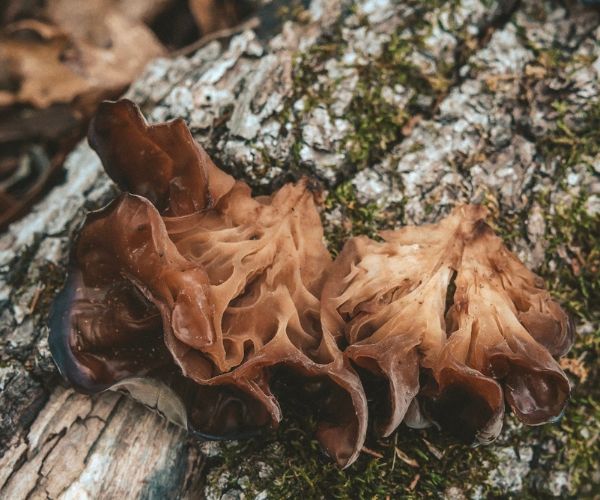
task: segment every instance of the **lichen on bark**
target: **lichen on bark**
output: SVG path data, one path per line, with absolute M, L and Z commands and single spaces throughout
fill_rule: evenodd
M 50 491 L 43 475 L 58 458 L 58 452 L 81 437 L 96 444 L 88 466 L 83 462 L 73 483 L 94 494 L 93 460 L 99 460 L 105 474 L 136 456 L 136 449 L 110 448 L 118 437 L 125 439 L 138 419 L 143 419 L 143 430 L 154 435 L 145 468 L 133 480 L 133 494 L 144 499 L 173 487 L 183 498 L 203 493 L 208 497 L 393 497 L 522 495 L 591 496 L 600 483 L 597 471 L 600 395 L 592 380 L 597 377 L 600 346 L 599 219 L 600 173 L 600 27 L 599 13 L 576 2 L 487 0 L 408 0 L 312 0 L 308 10 L 285 23 L 276 36 L 261 40 L 252 29 L 208 44 L 189 57 L 154 60 L 128 93 L 155 122 L 182 116 L 219 165 L 248 181 L 256 191 L 271 192 L 286 180 L 308 173 L 320 179 L 327 191 L 323 219 L 330 250 L 337 252 L 345 238 L 413 222 L 435 221 L 459 201 L 481 202 L 491 210 L 493 224 L 513 251 L 546 279 L 552 292 L 577 318 L 577 343 L 564 364 L 574 386 L 574 396 L 564 418 L 557 424 L 526 430 L 511 420 L 495 445 L 474 449 L 462 446 L 432 429 L 417 432 L 403 427 L 389 439 L 369 442 L 357 464 L 344 473 L 326 463 L 309 437 L 313 423 L 291 400 L 283 406 L 290 418 L 276 431 L 259 439 L 220 446 L 196 444 L 139 407 L 109 394 L 93 401 L 56 387 L 57 381 L 46 343 L 45 317 L 51 299 L 63 280 L 70 239 L 87 209 L 103 205 L 115 189 L 102 174 L 97 158 L 82 145 L 68 159 L 65 178 L 24 221 L 14 224 L 0 240 L 0 360 L 0 405 L 5 409 L 0 424 L 0 471 L 0 497 L 31 469 L 39 480 L 23 488 L 26 494 Z M 74 412 L 59 429 L 46 424 L 63 418 L 61 401 Z M 165 443 L 182 453 L 176 461 L 161 451 Z

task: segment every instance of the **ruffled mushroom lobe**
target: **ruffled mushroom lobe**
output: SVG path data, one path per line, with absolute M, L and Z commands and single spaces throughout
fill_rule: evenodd
M 268 415 L 254 400 L 234 387 L 225 387 L 219 390 L 190 383 L 182 377 L 165 344 L 163 336 L 164 327 L 160 312 L 147 297 L 147 289 L 132 281 L 133 273 L 127 268 L 135 262 L 137 273 L 153 276 L 157 266 L 151 245 L 145 248 L 144 234 L 148 232 L 146 215 L 139 205 L 131 202 L 133 195 L 123 195 L 103 209 L 89 214 L 74 246 L 71 270 L 65 286 L 53 304 L 50 319 L 50 348 L 61 373 L 80 391 L 90 393 L 111 389 L 129 392 L 138 400 L 162 413 L 171 420 L 207 438 L 232 438 L 258 431 L 268 420 Z M 134 252 L 140 252 L 141 260 L 131 260 Z M 197 408 L 200 404 L 205 412 L 198 413 Z M 156 209 L 144 200 L 154 214 Z M 116 218 L 127 223 L 114 224 Z
M 179 119 L 155 125 L 148 125 L 138 107 L 130 101 L 125 99 L 115 102 L 106 101 L 101 103 L 95 116 L 91 122 L 88 134 L 89 143 L 99 156 L 106 172 L 123 191 L 143 196 L 152 202 L 161 213 L 165 212 L 174 215 L 184 215 L 204 209 L 231 189 L 234 179 L 216 167 L 206 152 L 195 142 L 184 121 Z
M 53 303 L 50 315 L 50 348 L 60 370 L 82 392 L 99 392 L 128 377 L 141 376 L 168 363 L 170 358 L 162 340 L 162 322 L 158 310 L 121 274 L 118 263 L 114 256 L 111 234 L 97 234 L 94 229 L 94 221 L 105 217 L 106 209 L 89 214 L 74 246 L 71 258 L 71 265 L 65 285 Z
M 543 284 L 503 244 L 484 221 L 486 209 L 468 205 L 458 207 L 440 223 L 418 227 L 411 226 L 381 234 L 385 242 L 377 242 L 361 237 L 350 240 L 334 263 L 322 293 L 322 319 L 324 331 L 336 338 L 341 345 L 348 344 L 344 355 L 355 364 L 386 380 L 388 385 L 387 412 L 377 425 L 382 435 L 389 435 L 405 417 L 409 409 L 421 408 L 433 420 L 467 440 L 491 441 L 501 430 L 505 398 L 520 420 L 528 424 L 538 424 L 554 419 L 561 414 L 569 394 L 569 382 L 553 358 L 567 351 L 572 341 L 573 331 L 567 316 L 543 288 Z
M 74 293 L 92 295 L 108 281 L 122 283 L 151 312 L 156 335 L 168 350 L 168 362 L 179 379 L 168 384 L 184 402 L 187 425 L 206 435 L 239 434 L 280 421 L 282 412 L 269 384 L 275 366 L 290 370 L 298 377 L 316 382 L 318 401 L 312 401 L 320 419 L 317 436 L 325 449 L 342 467 L 355 461 L 366 433 L 366 401 L 360 380 L 331 337 L 322 333 L 320 321 L 320 298 L 325 269 L 332 262 L 323 242 L 323 232 L 309 181 L 286 185 L 273 195 L 253 198 L 247 185 L 220 171 L 196 143 L 181 120 L 149 126 L 135 105 L 128 101 L 104 103 L 90 128 L 89 139 L 108 173 L 126 193 L 105 209 L 89 218 L 79 236 L 73 274 L 83 276 L 83 286 L 69 282 L 52 330 L 55 339 L 74 338 Z M 68 358 L 89 356 L 88 345 L 68 340 L 54 356 L 59 363 Z M 115 304 L 103 295 L 92 316 L 113 318 Z M 113 347 L 114 324 L 104 320 L 105 329 L 97 331 L 98 342 Z M 145 370 L 122 373 L 122 380 L 144 379 Z M 105 388 L 118 381 L 121 374 L 89 389 Z M 150 338 L 149 328 L 138 333 L 142 344 Z M 72 371 L 63 369 L 71 380 L 75 380 Z M 109 354 L 104 363 L 115 363 Z
M 91 393 L 101 391 L 126 377 L 143 375 L 168 362 L 169 357 L 162 341 L 162 323 L 157 310 L 130 284 L 123 280 L 114 279 L 99 286 L 86 286 L 84 275 L 78 270 L 73 268 L 63 289 L 54 301 L 50 316 L 50 347 L 54 358 L 61 372 L 81 391 Z
M 250 394 L 263 404 L 275 425 L 281 418 L 281 409 L 269 386 L 270 369 L 282 365 L 305 377 L 318 379 L 327 387 L 320 401 L 320 415 L 325 416 L 318 429 L 318 436 L 326 451 L 344 466 L 356 458 L 365 433 L 366 411 L 363 392 L 358 378 L 344 360 L 333 339 L 322 336 L 319 319 L 319 300 L 324 268 L 331 262 L 323 243 L 320 221 L 307 181 L 293 185 L 287 185 L 270 197 L 252 198 L 246 185 L 240 182 L 211 209 L 182 217 L 164 217 L 164 228 L 172 245 L 164 249 L 165 269 L 160 281 L 167 282 L 169 273 L 180 277 L 181 282 L 168 288 L 181 294 L 172 303 L 169 294 L 152 288 L 150 292 L 165 321 L 165 342 L 186 376 L 200 384 L 216 385 L 233 384 Z M 202 301 L 191 288 L 200 284 L 210 308 L 202 307 Z M 191 320 L 209 310 L 211 315 L 208 321 Z M 163 236 L 153 235 L 151 241 L 164 240 Z M 137 277 L 140 281 L 147 283 L 147 277 Z
M 487 375 L 501 381 L 506 400 L 519 419 L 526 424 L 535 425 L 551 421 L 561 416 L 570 393 L 570 386 L 567 378 L 552 355 L 559 355 L 568 351 L 573 341 L 572 325 L 566 314 L 542 287 L 541 280 L 528 270 L 514 255 L 510 253 L 488 225 L 480 219 L 474 223 L 463 252 L 460 271 L 457 276 L 454 306 L 447 313 L 458 327 L 457 333 L 466 328 L 471 330 L 471 343 L 468 355 L 470 365 Z

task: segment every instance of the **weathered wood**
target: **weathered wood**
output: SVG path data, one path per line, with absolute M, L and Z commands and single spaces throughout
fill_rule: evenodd
M 307 173 L 317 176 L 332 194 L 341 185 L 354 185 L 358 203 L 376 207 L 379 226 L 433 220 L 459 200 L 486 202 L 518 226 L 511 244 L 531 267 L 549 264 L 545 252 L 554 227 L 549 227 L 538 194 L 549 191 L 552 204 L 568 206 L 585 193 L 587 214 L 598 213 L 599 182 L 588 165 L 600 170 L 600 154 L 559 174 L 559 159 L 545 155 L 543 139 L 557 129 L 557 115 L 549 96 L 561 95 L 568 112 L 562 117 L 576 132 L 591 104 L 600 98 L 600 33 L 598 12 L 571 3 L 458 0 L 454 2 L 396 2 L 389 0 L 312 0 L 308 12 L 282 26 L 281 32 L 264 42 L 250 29 L 225 41 L 213 41 L 189 57 L 153 61 L 128 93 L 154 122 L 183 116 L 219 165 L 267 191 L 291 177 Z M 89 399 L 61 386 L 48 350 L 46 320 L 49 303 L 63 280 L 70 242 L 87 209 L 100 206 L 115 192 L 95 156 L 84 143 L 68 157 L 65 179 L 25 219 L 12 225 L 0 241 L 0 498 L 186 498 L 259 493 L 263 469 L 256 463 L 256 478 L 230 485 L 242 474 L 235 470 L 208 470 L 210 483 L 205 488 L 203 448 L 179 430 L 124 397 L 110 393 Z M 541 475 L 545 493 L 565 493 L 565 488 L 548 486 L 565 471 L 563 464 L 547 473 L 538 466 L 547 442 L 523 442 L 516 457 L 507 431 L 496 448 L 506 467 L 490 470 L 488 483 L 505 492 L 518 493 L 526 484 L 513 479 L 525 470 Z M 345 233 L 354 223 L 334 196 L 323 217 L 328 234 Z M 394 132 L 383 142 L 364 137 L 359 112 L 391 110 L 404 118 L 384 117 L 372 126 L 375 137 L 385 137 L 384 127 L 392 126 Z M 568 64 L 543 64 L 543 57 L 558 47 L 567 54 Z M 394 44 L 406 51 L 401 62 L 389 47 Z M 368 101 L 368 86 L 376 87 L 377 102 Z M 392 72 L 395 77 L 382 83 L 372 78 Z M 362 147 L 371 150 L 367 166 L 359 153 Z M 568 181 L 562 186 L 553 185 L 557 176 Z M 413 75 L 401 80 L 402 71 Z
M 143 498 L 150 497 L 165 498 L 175 491 L 179 497 L 193 497 L 197 486 L 194 482 L 202 468 L 202 457 L 195 449 L 188 446 L 184 433 L 134 402 L 115 393 L 106 393 L 92 399 L 59 386 L 51 394 L 48 401 L 31 426 L 25 438 L 6 452 L 0 461 L 0 481 L 4 484 L 2 492 L 4 498 Z

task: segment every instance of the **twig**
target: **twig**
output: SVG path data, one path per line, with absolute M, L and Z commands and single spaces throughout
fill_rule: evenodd
M 40 297 L 43 287 L 42 287 L 38 285 L 35 290 L 29 306 L 29 314 L 31 314 L 34 312 Z
M 418 462 L 414 459 L 410 457 L 405 453 L 402 451 L 397 447 L 395 447 L 395 453 L 398 457 L 401 460 L 411 467 L 418 468 L 419 466 Z
M 440 460 L 444 457 L 444 453 L 427 440 L 424 438 L 422 438 L 426 446 L 430 452 L 430 453 L 434 455 L 436 459 Z
M 415 488 L 417 484 L 420 479 L 420 474 L 416 474 L 415 476 L 408 487 L 410 491 L 413 491 Z
M 237 33 L 250 29 L 254 29 L 260 25 L 260 21 L 258 17 L 255 16 L 235 26 L 210 33 L 196 41 L 178 50 L 174 51 L 169 56 L 173 58 L 180 56 L 186 56 L 198 50 L 214 40 L 225 38 L 235 35 Z
M 363 452 L 376 458 L 383 458 L 383 454 L 380 453 L 363 446 L 361 450 L 361 452 Z

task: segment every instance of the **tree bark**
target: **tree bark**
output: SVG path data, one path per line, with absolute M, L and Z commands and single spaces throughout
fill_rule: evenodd
M 354 185 L 358 204 L 377 206 L 380 225 L 430 221 L 459 201 L 486 202 L 497 208 L 497 213 L 521 221 L 512 245 L 534 269 L 545 263 L 548 232 L 537 195 L 557 173 L 557 163 L 544 155 L 540 143 L 558 127 L 547 93 L 563 92 L 569 119 L 575 128 L 598 93 L 599 68 L 578 61 L 600 61 L 598 13 L 573 4 L 566 8 L 543 2 L 490 1 L 421 2 L 313 0 L 308 10 L 282 25 L 276 34 L 259 39 L 252 29 L 206 45 L 190 56 L 153 61 L 127 93 L 153 122 L 182 116 L 217 163 L 258 190 L 270 191 L 287 180 L 305 174 L 316 176 L 332 194 L 342 185 Z M 62 385 L 48 351 L 46 318 L 51 301 L 64 280 L 70 243 L 87 210 L 101 206 L 116 193 L 95 155 L 84 142 L 67 158 L 65 178 L 22 220 L 13 224 L 0 239 L 0 335 L 0 498 L 189 498 L 221 495 L 228 490 L 205 484 L 204 453 L 207 449 L 138 404 L 115 392 L 91 397 L 80 395 Z M 552 192 L 553 202 L 568 202 L 587 190 L 590 214 L 594 209 L 593 191 L 598 181 L 586 170 L 573 165 L 571 174 L 581 175 L 577 193 L 568 186 Z M 360 230 L 335 198 L 323 215 L 328 234 Z M 391 125 L 393 131 L 384 144 L 367 136 L 359 115 L 361 110 L 395 110 L 389 121 L 369 123 L 370 133 L 380 139 Z M 541 65 L 539 54 L 558 45 L 571 56 L 572 62 L 555 67 Z M 392 44 L 409 47 L 401 64 L 391 50 Z M 376 101 L 364 101 L 369 86 L 379 86 Z M 390 86 L 371 79 L 393 72 Z M 544 16 L 533 16 L 534 9 L 542 9 Z

